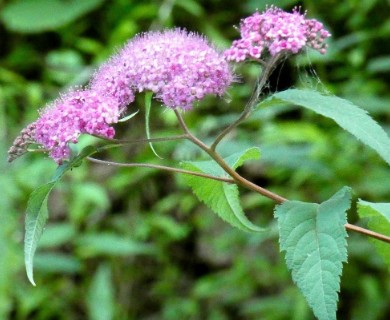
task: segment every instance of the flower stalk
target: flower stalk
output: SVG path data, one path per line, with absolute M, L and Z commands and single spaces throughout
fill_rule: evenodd
M 250 98 L 244 109 L 238 119 L 236 120 L 222 131 L 215 139 L 210 148 L 211 150 L 215 150 L 217 146 L 227 134 L 228 134 L 241 123 L 250 116 L 251 113 L 253 112 L 260 100 L 260 96 L 270 76 L 280 61 L 284 54 L 278 54 L 277 56 L 271 57 L 267 63 L 265 63 L 260 75 L 257 80 L 254 88 Z

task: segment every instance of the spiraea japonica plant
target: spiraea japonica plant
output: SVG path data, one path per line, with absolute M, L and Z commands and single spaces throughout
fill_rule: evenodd
M 248 232 L 266 232 L 266 226 L 258 226 L 248 219 L 240 204 L 239 186 L 275 201 L 274 215 L 278 222 L 280 246 L 293 279 L 318 319 L 335 319 L 343 263 L 347 261 L 347 232 L 356 232 L 374 239 L 378 252 L 389 265 L 390 248 L 386 243 L 390 243 L 390 203 L 373 203 L 362 200 L 353 201 L 352 188 L 347 186 L 334 192 L 334 196 L 319 203 L 310 203 L 286 198 L 248 180 L 235 170 L 249 160 L 261 160 L 261 150 L 256 145 L 223 157 L 218 148 L 221 142 L 230 138 L 232 132 L 257 109 L 272 108 L 279 103 L 296 105 L 331 119 L 374 151 L 390 166 L 390 140 L 386 133 L 366 112 L 347 100 L 312 90 L 289 89 L 266 96 L 264 90 L 273 72 L 284 60 L 311 49 L 326 55 L 326 39 L 331 35 L 319 21 L 308 18 L 299 8 L 290 13 L 271 6 L 262 13 L 257 12 L 241 21 L 239 28 L 240 37 L 223 53 L 202 36 L 180 29 L 146 32 L 132 39 L 94 73 L 88 85 L 68 90 L 40 111 L 39 118 L 22 130 L 9 151 L 9 162 L 28 152 L 44 152 L 59 165 L 52 180 L 31 193 L 27 206 L 25 240 L 25 262 L 28 278 L 33 284 L 33 258 L 49 215 L 47 205 L 49 194 L 65 173 L 87 161 L 102 165 L 152 168 L 181 174 L 196 196 L 221 218 L 232 226 Z M 234 72 L 236 65 L 249 62 L 257 64 L 261 67 L 257 80 L 240 116 L 210 139 L 208 144 L 192 133 L 185 121 L 186 112 L 196 112 L 196 104 L 208 95 L 226 96 L 230 86 L 236 85 L 239 75 Z M 96 157 L 105 150 L 138 143 L 154 144 L 186 139 L 203 153 L 203 158 L 180 162 L 180 166 L 167 166 L 153 163 L 115 162 Z M 175 115 L 181 133 L 174 136 L 151 138 L 149 126 L 150 109 L 157 102 Z M 146 138 L 141 140 L 131 140 L 115 136 L 114 124 L 120 122 L 131 123 L 137 114 L 135 103 L 136 95 L 144 97 Z M 369 218 L 371 231 L 347 222 L 347 210 L 356 207 L 360 218 Z M 77 151 L 77 143 L 82 133 L 100 138 L 100 142 Z

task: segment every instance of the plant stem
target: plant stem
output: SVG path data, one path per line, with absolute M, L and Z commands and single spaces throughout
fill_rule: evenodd
M 180 113 L 175 109 L 175 113 L 178 119 L 180 125 L 186 134 L 187 138 L 203 150 L 215 161 L 220 165 L 222 169 L 232 177 L 235 182 L 276 202 L 280 204 L 289 200 L 266 189 L 259 186 L 248 180 L 243 177 L 228 165 L 220 155 L 213 149 L 205 144 L 191 133 L 185 123 Z M 390 237 L 372 231 L 361 227 L 356 226 L 352 224 L 346 223 L 344 227 L 348 230 L 360 233 L 365 235 L 385 242 L 390 243 Z
M 247 118 L 254 109 L 259 101 L 260 95 L 271 74 L 275 68 L 279 60 L 281 59 L 282 55 L 280 54 L 273 57 L 267 62 L 263 64 L 264 68 L 256 82 L 256 84 L 250 99 L 246 105 L 243 111 L 237 120 L 224 129 L 216 138 L 210 147 L 211 150 L 215 150 L 217 146 L 224 137 L 229 133 L 243 121 Z
M 246 187 L 275 201 L 279 203 L 283 202 L 288 199 L 286 199 L 270 191 L 259 186 L 244 178 L 231 168 L 217 152 L 206 145 L 200 140 L 191 133 L 185 123 L 180 113 L 175 109 L 175 113 L 178 119 L 180 125 L 187 135 L 189 140 L 191 141 L 204 151 L 214 160 L 220 165 L 223 170 L 227 173 L 238 183 Z
M 103 160 L 98 159 L 91 157 L 87 157 L 88 160 L 95 163 L 102 164 L 109 166 L 124 167 L 140 167 L 156 169 L 166 171 L 197 176 L 205 178 L 219 181 L 229 183 L 234 183 L 234 180 L 229 178 L 218 177 L 193 171 L 180 169 L 172 167 L 165 166 L 145 163 L 121 163 Z
M 390 243 L 390 237 L 387 236 L 361 227 L 352 224 L 346 223 L 348 224 L 345 224 L 346 229 L 360 233 L 376 239 L 385 242 Z
M 131 140 L 111 139 L 109 139 L 104 137 L 93 135 L 96 137 L 106 141 L 116 143 L 120 145 L 130 144 L 143 143 L 147 143 L 152 142 L 150 143 L 161 142 L 172 141 L 184 139 L 186 139 L 189 137 L 185 134 L 181 134 L 183 135 L 178 135 L 165 137 L 153 138 L 147 138 Z

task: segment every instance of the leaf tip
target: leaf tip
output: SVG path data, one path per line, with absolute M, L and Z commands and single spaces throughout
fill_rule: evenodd
M 27 275 L 27 277 L 30 282 L 33 286 L 36 286 L 36 284 L 33 278 L 33 271 L 28 269 L 26 269 Z

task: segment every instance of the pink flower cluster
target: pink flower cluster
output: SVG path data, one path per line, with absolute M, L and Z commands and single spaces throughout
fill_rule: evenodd
M 127 104 L 134 99 L 134 92 L 140 92 L 147 90 L 154 92 L 157 98 L 170 108 L 191 109 L 194 102 L 202 99 L 209 94 L 223 95 L 232 80 L 232 75 L 229 65 L 221 54 L 211 46 L 205 38 L 182 30 L 174 30 L 170 31 L 145 33 L 128 42 L 120 52 L 100 68 L 94 76 L 91 82 L 91 89 L 100 93 L 114 97 L 119 100 L 121 104 Z
M 69 151 L 68 142 L 77 143 L 79 135 L 85 133 L 100 136 L 112 139 L 116 131 L 108 124 L 117 123 L 121 112 L 118 103 L 113 99 L 99 96 L 96 92 L 85 90 L 76 90 L 63 95 L 42 111 L 40 117 L 35 123 L 35 141 L 50 151 L 49 155 L 59 164 L 63 159 L 69 157 Z
M 248 59 L 259 59 L 264 55 L 269 53 L 272 56 L 282 53 L 291 54 L 296 54 L 301 51 L 305 46 L 310 47 L 324 54 L 327 47 L 324 40 L 332 35 L 324 28 L 322 23 L 314 19 L 306 19 L 305 14 L 301 14 L 296 7 L 292 13 L 288 13 L 278 8 L 272 6 L 262 13 L 257 12 L 241 21 L 240 28 L 241 39 L 233 41 L 232 46 L 224 54 L 227 60 L 239 62 Z
M 231 70 L 223 55 L 210 45 L 203 37 L 181 30 L 145 33 L 128 42 L 120 51 L 99 68 L 92 78 L 87 89 L 73 90 L 57 99 L 41 112 L 39 119 L 22 131 L 21 135 L 15 139 L 13 146 L 9 149 L 9 162 L 26 152 L 28 145 L 35 142 L 48 150 L 50 156 L 58 163 L 69 157 L 69 143 L 77 143 L 80 134 L 86 133 L 113 139 L 115 132 L 111 125 L 117 122 L 119 117 L 129 104 L 133 102 L 135 93 L 147 90 L 154 92 L 156 97 L 170 108 L 190 109 L 196 100 L 200 100 L 209 94 L 223 95 L 233 78 Z

